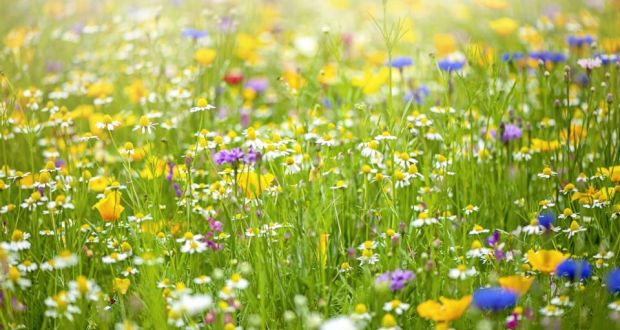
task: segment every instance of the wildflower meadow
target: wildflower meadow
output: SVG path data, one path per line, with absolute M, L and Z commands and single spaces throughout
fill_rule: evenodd
M 517 329 L 620 329 L 620 0 L 597 0 L 0 0 L 0 329 L 298 329 L 302 330 Z

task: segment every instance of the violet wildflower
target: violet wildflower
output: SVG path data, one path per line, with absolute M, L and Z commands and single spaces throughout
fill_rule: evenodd
M 389 271 L 381 274 L 375 280 L 375 285 L 380 285 L 384 283 L 389 284 L 390 290 L 395 291 L 399 291 L 403 289 L 406 284 L 414 279 L 414 275 L 412 271 L 399 269 L 390 272 Z
M 260 152 L 256 151 L 252 148 L 249 148 L 249 149 L 245 155 L 244 159 L 244 163 L 247 164 L 253 164 L 260 160 L 261 159 L 261 155 Z
M 507 142 L 518 139 L 522 137 L 522 132 L 521 128 L 515 125 L 511 124 L 505 124 L 503 127 L 503 132 L 501 137 L 503 142 Z
M 175 164 L 172 162 L 168 162 L 168 172 L 166 176 L 166 179 L 169 183 L 172 179 L 174 174 L 174 168 Z
M 179 185 L 177 184 L 179 183 L 174 182 L 173 185 L 173 189 L 174 187 L 176 197 L 180 198 L 182 195 L 183 194 L 181 189 Z
M 255 91 L 257 93 L 259 93 L 263 92 L 268 88 L 269 84 L 268 80 L 264 78 L 253 78 L 248 80 L 245 84 L 245 88 L 251 89 Z

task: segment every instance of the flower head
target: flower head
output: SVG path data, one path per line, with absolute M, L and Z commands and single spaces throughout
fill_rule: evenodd
M 499 287 L 490 287 L 488 288 L 480 288 L 473 293 L 473 302 L 481 310 L 497 312 L 503 310 L 514 307 L 517 301 L 518 294 L 510 290 Z
M 584 260 L 567 259 L 558 265 L 555 271 L 556 275 L 567 278 L 571 280 L 584 280 L 590 277 L 592 273 L 591 267 L 589 263 Z
M 544 273 L 549 273 L 554 272 L 559 264 L 567 258 L 562 252 L 555 250 L 540 250 L 535 252 L 531 249 L 527 254 L 528 261 L 534 269 L 538 270 Z
M 122 212 L 123 212 L 124 208 L 121 204 L 121 192 L 116 190 L 109 192 L 105 197 L 97 202 L 93 207 L 97 209 L 104 221 L 115 221 L 119 219 Z

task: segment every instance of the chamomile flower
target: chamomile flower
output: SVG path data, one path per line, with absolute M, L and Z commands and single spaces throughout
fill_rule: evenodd
M 32 272 L 38 269 L 38 264 L 31 261 L 32 260 L 26 259 L 17 266 L 20 271 L 26 273 Z
M 215 109 L 215 106 L 208 104 L 207 100 L 203 98 L 200 98 L 197 102 L 195 107 L 190 108 L 190 112 L 192 113 L 197 112 L 207 111 Z
M 476 235 L 486 233 L 490 232 L 488 231 L 490 230 L 486 229 L 480 225 L 476 224 L 473 228 L 473 229 L 469 231 L 469 234 L 472 235 Z
M 412 221 L 411 225 L 417 228 L 427 225 L 431 225 L 436 224 L 438 223 L 438 219 L 429 215 L 428 212 L 424 211 L 419 213 L 417 218 L 413 221 Z
M 539 235 L 545 232 L 546 228 L 540 224 L 537 218 L 533 218 L 528 225 L 524 226 L 523 228 L 523 232 L 528 235 Z
M 128 255 L 124 253 L 123 253 L 114 252 L 109 255 L 103 256 L 101 260 L 102 260 L 103 263 L 108 264 L 112 264 L 123 261 L 123 260 L 127 259 Z
M 471 204 L 468 204 L 463 210 L 463 211 L 466 215 L 470 215 L 474 213 L 479 211 L 479 207 Z
M 398 315 L 400 315 L 409 309 L 410 305 L 401 301 L 397 299 L 395 299 L 385 303 L 383 307 L 383 310 L 387 312 L 393 312 L 397 314 Z
M 190 240 L 185 241 L 183 245 L 180 250 L 183 253 L 190 253 L 188 254 L 200 253 L 204 252 L 207 248 L 207 244 L 203 241 L 201 240 L 202 236 L 200 235 L 194 235 L 194 238 Z
M 330 189 L 335 190 L 337 190 L 346 189 L 348 186 L 347 182 L 343 180 L 337 180 L 334 186 L 330 187 Z
M 153 219 L 153 218 L 150 214 L 146 214 L 146 215 L 140 212 L 137 213 L 131 216 L 128 216 L 128 221 L 131 222 L 141 223 L 144 221 L 148 221 Z
M 575 303 L 571 302 L 569 297 L 565 295 L 560 295 L 562 296 L 557 296 L 551 299 L 550 303 L 553 305 L 558 306 L 572 307 L 574 304 Z
M 552 171 L 551 167 L 547 166 L 545 166 L 542 171 L 542 172 L 537 174 L 538 177 L 544 179 L 549 179 L 552 177 L 557 176 L 557 172 Z
M 142 115 L 139 119 L 138 123 L 135 127 L 134 125 L 133 131 L 141 131 L 142 134 L 152 134 L 153 129 L 155 128 L 157 124 L 151 122 L 148 116 L 144 115 Z
M 78 258 L 75 254 L 68 250 L 63 250 L 63 251 L 53 258 L 53 264 L 49 264 L 55 269 L 62 269 L 74 266 L 79 262 Z
M 586 231 L 588 229 L 584 227 L 583 227 L 575 220 L 573 220 L 570 225 L 568 229 L 563 230 L 563 232 L 568 233 L 568 237 L 570 238 L 577 234 L 577 233 Z
M 100 129 L 104 129 L 108 131 L 112 131 L 119 127 L 121 125 L 120 121 L 116 120 L 115 120 L 109 115 L 105 115 L 102 120 L 102 121 L 96 123 L 96 127 Z
M 564 310 L 554 305 L 550 304 L 540 309 L 540 313 L 545 316 L 552 317 L 556 317 L 560 316 L 564 314 Z
M 378 262 L 379 260 L 379 254 L 375 253 L 374 252 L 373 250 L 369 249 L 364 249 L 362 252 L 361 256 L 356 259 L 360 261 L 360 265 L 363 265 L 368 264 L 372 265 Z
M 492 250 L 483 246 L 481 242 L 479 240 L 475 240 L 471 245 L 470 249 L 466 252 L 466 257 L 469 258 L 484 258 L 492 254 Z
M 53 296 L 49 297 L 45 299 L 45 305 L 47 306 L 47 310 L 45 312 L 45 316 L 55 318 L 65 318 L 72 322 L 74 318 L 74 314 L 80 314 L 80 308 L 73 304 L 72 297 L 67 291 L 60 291 L 59 293 Z
M 242 278 L 240 274 L 239 273 L 235 273 L 231 275 L 231 276 L 226 282 L 226 286 L 227 286 L 233 289 L 242 290 L 247 288 L 249 284 L 249 283 L 246 279 Z
M 464 280 L 477 274 L 477 270 L 473 267 L 468 269 L 466 265 L 461 264 L 457 267 L 449 270 L 448 277 L 452 279 Z
M 211 277 L 205 275 L 201 275 L 193 279 L 193 281 L 194 283 L 199 285 L 211 283 L 212 280 Z
M 30 234 L 22 231 L 16 228 L 12 233 L 10 242 L 1 242 L 2 248 L 6 249 L 10 251 L 19 251 L 26 250 L 30 248 L 31 244 L 28 240 L 30 238 Z

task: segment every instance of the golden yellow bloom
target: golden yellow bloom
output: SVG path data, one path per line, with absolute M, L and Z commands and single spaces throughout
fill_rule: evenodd
M 513 33 L 518 26 L 518 22 L 508 17 L 504 17 L 499 19 L 491 21 L 489 24 L 492 30 L 501 36 L 507 36 Z
M 438 57 L 442 57 L 451 53 L 456 50 L 456 40 L 452 35 L 448 34 L 435 34 L 433 37 L 433 41 Z
M 199 48 L 194 54 L 194 59 L 199 63 L 205 66 L 207 66 L 211 64 L 214 60 L 216 56 L 216 51 L 212 49 L 208 48 Z
M 148 92 L 146 89 L 142 80 L 136 79 L 129 86 L 125 88 L 125 92 L 126 92 L 131 102 L 136 103 L 137 103 L 143 98 L 147 96 Z
M 102 192 L 108 187 L 109 183 L 109 179 L 103 176 L 99 176 L 90 179 L 88 184 L 89 190 L 96 192 Z
M 524 295 L 529 289 L 534 279 L 533 277 L 528 277 L 515 275 L 513 276 L 508 276 L 499 278 L 499 282 L 500 286 L 504 288 L 512 291 L 520 295 Z
M 97 202 L 93 207 L 97 209 L 104 221 L 115 221 L 119 219 L 122 212 L 123 212 L 124 208 L 121 204 L 121 191 L 111 191 L 102 199 Z
M 417 311 L 420 316 L 424 318 L 438 322 L 450 322 L 459 319 L 466 310 L 470 304 L 472 299 L 471 294 L 458 299 L 449 299 L 444 297 L 440 297 L 439 302 L 432 300 L 428 300 L 422 303 L 417 306 Z
M 275 178 L 274 174 L 268 173 L 260 175 L 253 171 L 245 171 L 237 174 L 237 183 L 244 192 L 247 198 L 255 198 L 259 196 L 265 190 L 270 187 Z
M 533 250 L 529 250 L 527 255 L 528 261 L 532 266 L 536 270 L 540 271 L 544 273 L 550 273 L 554 271 L 559 264 L 567 258 L 562 252 L 555 250 L 541 250 L 534 252 Z
M 598 168 L 596 173 L 607 177 L 610 178 L 611 182 L 616 183 L 620 182 L 620 165 L 616 165 L 608 168 Z
M 127 292 L 131 282 L 130 279 L 126 279 L 116 278 L 113 281 L 113 291 L 118 293 L 124 296 Z

